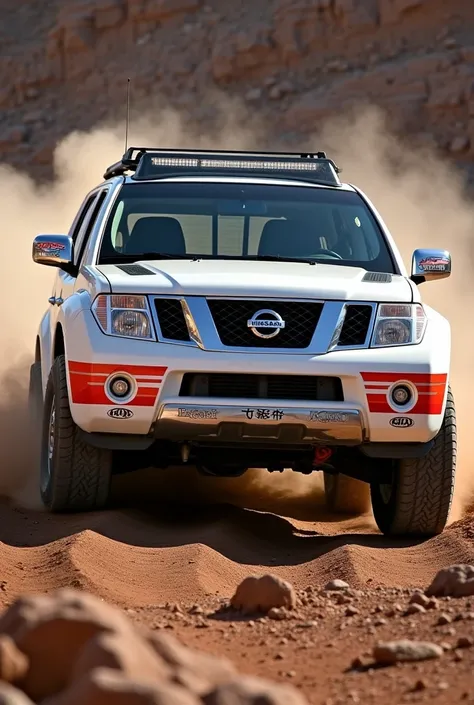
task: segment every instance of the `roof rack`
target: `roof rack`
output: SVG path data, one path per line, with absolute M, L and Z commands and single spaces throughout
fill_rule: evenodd
M 285 152 L 173 149 L 163 149 L 136 147 L 129 147 L 120 161 L 110 166 L 103 175 L 105 180 L 131 172 L 134 180 L 154 180 L 173 176 L 220 175 L 250 175 L 262 177 L 292 178 L 332 186 L 341 186 L 338 175 L 341 171 L 332 160 L 328 159 L 325 152 L 305 152 L 291 153 Z

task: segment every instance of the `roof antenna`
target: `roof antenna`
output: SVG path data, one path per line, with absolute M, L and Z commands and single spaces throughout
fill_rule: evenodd
M 128 146 L 129 125 L 130 121 L 130 92 L 131 80 L 129 77 L 127 80 L 127 114 L 126 119 L 125 142 L 125 153 L 127 152 Z

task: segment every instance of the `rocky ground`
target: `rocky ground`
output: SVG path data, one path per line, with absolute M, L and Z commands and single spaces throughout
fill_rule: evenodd
M 268 573 L 245 578 L 230 597 L 193 604 L 175 603 L 121 611 L 86 593 L 66 588 L 47 595 L 28 595 L 17 598 L 0 619 L 0 702 L 17 705 L 33 702 L 49 705 L 105 705 L 109 703 L 131 705 L 343 705 L 347 703 L 473 702 L 472 671 L 474 660 L 474 566 L 457 565 L 439 572 L 425 589 L 369 587 L 357 590 L 338 578 L 322 586 L 311 585 L 296 591 L 290 583 Z

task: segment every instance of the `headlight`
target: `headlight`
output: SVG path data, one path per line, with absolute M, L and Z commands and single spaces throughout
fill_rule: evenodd
M 95 300 L 92 306 L 92 311 L 100 327 L 105 334 L 114 336 L 136 338 L 147 340 L 155 340 L 148 304 L 146 296 L 126 295 L 99 295 Z
M 426 315 L 423 308 L 420 304 L 381 304 L 378 308 L 377 316 L 372 340 L 371 347 L 380 347 L 406 345 L 417 344 L 421 342 L 426 328 Z

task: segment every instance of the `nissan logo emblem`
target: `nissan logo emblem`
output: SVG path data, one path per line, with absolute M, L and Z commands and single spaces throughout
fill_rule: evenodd
M 249 329 L 257 336 L 264 339 L 269 339 L 278 335 L 281 329 L 285 328 L 285 322 L 281 316 L 276 311 L 265 309 L 263 309 L 256 312 L 251 319 L 246 322 Z

